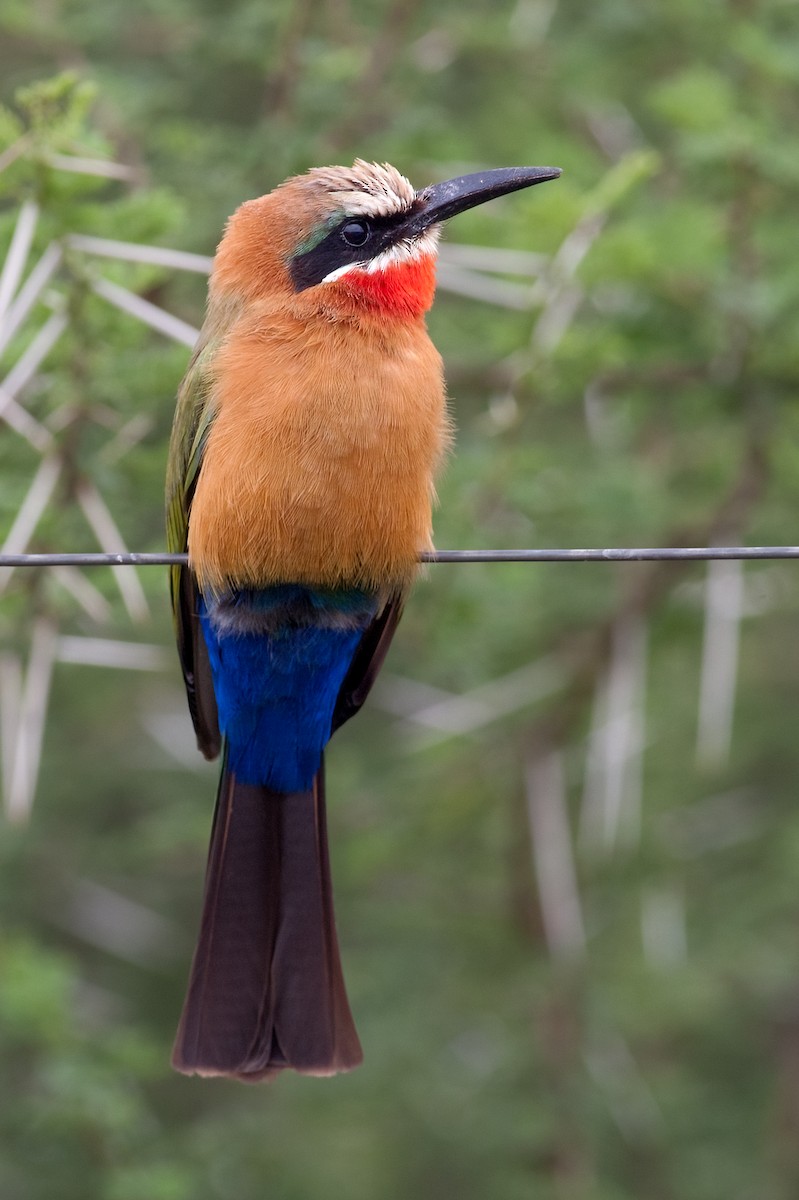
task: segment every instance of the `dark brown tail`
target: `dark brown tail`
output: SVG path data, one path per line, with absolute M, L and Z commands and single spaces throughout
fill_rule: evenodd
M 327 841 L 323 770 L 318 773 L 312 791 L 289 795 L 274 793 L 266 787 L 242 784 L 223 767 L 212 834 L 200 931 L 171 1064 L 186 1074 L 229 1076 L 253 1082 L 288 1068 L 312 1075 L 327 1075 L 350 1069 L 361 1063 L 362 1053 L 347 999 L 335 928 Z

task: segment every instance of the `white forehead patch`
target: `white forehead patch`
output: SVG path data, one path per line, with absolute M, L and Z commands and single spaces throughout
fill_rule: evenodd
M 315 182 L 324 186 L 342 209 L 349 215 L 357 216 L 382 217 L 406 212 L 414 202 L 416 194 L 408 179 L 390 164 L 369 163 L 357 158 L 351 168 L 337 167 L 314 168 L 307 173 Z

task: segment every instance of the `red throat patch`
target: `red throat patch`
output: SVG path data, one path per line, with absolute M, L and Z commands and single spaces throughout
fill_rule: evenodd
M 431 307 L 435 290 L 435 255 L 428 254 L 416 259 L 393 264 L 382 270 L 374 271 L 352 270 L 340 279 L 341 286 L 351 289 L 359 301 L 388 315 L 399 317 L 419 317 Z

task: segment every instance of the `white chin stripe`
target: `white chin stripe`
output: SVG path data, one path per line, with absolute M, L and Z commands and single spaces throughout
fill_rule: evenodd
M 345 265 L 334 270 L 321 280 L 323 284 L 335 282 L 353 271 L 362 271 L 370 274 L 382 271 L 399 264 L 412 262 L 436 253 L 440 232 L 440 226 L 432 226 L 413 240 L 401 241 L 369 260 Z
M 364 269 L 364 264 L 359 263 L 355 263 L 340 267 L 331 272 L 321 280 L 321 284 L 331 283 L 336 281 L 352 271 Z

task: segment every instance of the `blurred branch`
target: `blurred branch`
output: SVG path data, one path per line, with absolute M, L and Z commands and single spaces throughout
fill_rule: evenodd
M 106 279 L 99 278 L 92 281 L 92 288 L 97 294 L 120 310 L 150 326 L 167 337 L 193 349 L 199 335 L 200 330 L 136 294 Z
M 744 579 L 742 563 L 730 560 L 709 563 L 706 576 L 705 601 L 705 616 L 703 636 L 696 752 L 698 762 L 704 767 L 718 767 L 727 760 L 731 746 L 741 624 L 744 608 Z
M 641 900 L 641 931 L 644 956 L 650 965 L 661 970 L 669 971 L 685 962 L 687 955 L 687 938 L 685 900 L 683 892 L 675 886 L 665 888 L 648 888 Z
M 2 554 L 9 556 L 19 556 L 26 548 L 47 505 L 51 499 L 62 470 L 61 460 L 54 455 L 46 455 L 42 460 L 34 476 L 27 493 L 2 546 Z M 6 589 L 11 576 L 11 569 L 0 581 L 0 595 Z
M 49 431 L 33 417 L 0 384 L 0 418 L 15 432 L 29 443 L 38 453 L 46 453 L 53 443 Z
M 423 727 L 424 733 L 417 729 L 410 739 L 410 750 L 421 750 L 452 737 L 474 732 L 524 707 L 551 695 L 558 688 L 560 681 L 554 662 L 540 659 L 506 675 L 475 687 L 465 694 L 440 699 L 406 712 L 399 730 L 408 735 L 408 722 Z
M 114 639 L 68 636 L 63 636 L 58 640 L 57 655 L 60 662 L 92 666 L 141 671 L 158 671 L 164 669 L 171 661 L 172 655 L 167 653 L 164 647 L 137 642 L 128 642 Z
M 0 765 L 2 769 L 2 787 L 4 800 L 6 804 L 12 793 L 15 760 L 17 749 L 17 735 L 22 704 L 23 676 L 21 659 L 17 653 L 5 650 L 0 656 Z
M 155 911 L 104 886 L 86 879 L 79 879 L 75 884 L 71 893 L 53 914 L 58 924 L 82 940 L 124 960 L 148 968 L 159 967 L 172 961 L 175 951 L 181 940 L 178 927 Z
M 4 315 L 15 293 L 24 269 L 39 217 L 39 208 L 34 202 L 27 200 L 21 205 L 12 237 L 0 277 L 0 320 Z
M 98 457 L 107 467 L 115 464 L 141 442 L 154 429 L 154 419 L 146 414 L 136 414 L 120 428 L 98 453 Z
M 563 242 L 553 259 L 550 267 L 541 283 L 542 309 L 534 325 L 530 345 L 535 357 L 552 354 L 571 323 L 583 298 L 583 288 L 575 282 L 576 272 L 605 225 L 607 214 L 590 211 L 582 218 Z
M 213 257 L 148 244 L 134 243 L 85 235 L 73 234 L 67 238 L 67 243 L 73 248 L 99 256 L 162 266 L 168 269 L 188 271 L 207 275 L 210 271 L 213 261 Z
M 645 722 L 647 627 L 642 615 L 627 613 L 617 621 L 612 630 L 610 660 L 597 685 L 587 752 L 580 828 L 582 844 L 592 852 L 611 850 L 619 841 L 634 842 L 639 835 Z
M 87 480 L 82 480 L 77 489 L 77 499 L 99 543 L 107 553 L 112 553 L 111 547 L 124 546 L 121 533 L 108 507 L 94 484 Z M 115 579 L 126 608 L 133 621 L 145 620 L 149 613 L 149 607 L 139 579 L 135 572 L 115 574 Z
M 58 341 L 68 325 L 67 315 L 55 312 L 39 330 L 30 344 L 0 385 L 0 416 L 42 454 L 54 445 L 50 432 L 17 403 L 17 395 L 33 377 L 43 361 Z
M 585 1049 L 585 1061 L 589 1073 L 605 1098 L 613 1118 L 622 1135 L 632 1144 L 663 1132 L 665 1123 L 658 1101 L 636 1061 L 626 1040 L 616 1033 L 599 1042 L 591 1041 Z
M 126 165 L 106 159 L 96 159 L 73 155 L 51 153 L 46 158 L 47 164 L 56 169 L 76 173 L 132 182 L 136 180 L 139 174 L 137 170 Z
M 439 264 L 437 271 L 437 282 L 440 287 L 451 292 L 509 309 L 526 310 L 532 308 L 535 302 L 535 294 L 532 287 L 526 287 L 517 283 L 491 277 L 473 270 L 449 263 L 444 259 Z
M 74 566 L 62 566 L 51 567 L 53 578 L 75 599 L 89 618 L 99 624 L 104 624 L 110 620 L 112 613 L 111 605 L 102 593 L 90 581 L 85 573 Z
M 1 355 L 54 274 L 63 257 L 62 247 L 56 242 L 52 242 L 43 253 L 17 295 L 16 299 L 7 311 L 0 334 L 0 353 Z
M 546 268 L 549 259 L 547 255 L 527 251 L 454 242 L 448 240 L 441 245 L 439 253 L 439 261 L 454 266 L 495 274 L 508 274 L 534 277 Z
M 583 716 L 586 703 L 595 691 L 603 674 L 607 671 L 613 654 L 614 631 L 619 621 L 648 618 L 674 587 L 688 568 L 691 560 L 686 558 L 671 564 L 656 561 L 631 571 L 622 599 L 615 612 L 598 624 L 581 632 L 573 631 L 562 639 L 558 652 L 571 679 L 545 715 L 533 724 L 529 734 L 530 745 L 539 752 L 564 745 L 573 735 Z M 737 477 L 716 509 L 702 524 L 675 529 L 663 539 L 676 547 L 690 545 L 698 541 L 712 542 L 731 526 L 744 527 L 748 515 L 763 493 L 768 477 L 768 460 L 760 438 L 752 434 L 746 448 Z
M 13 730 L 13 739 L 4 748 L 4 756 L 10 753 L 11 759 L 5 803 L 6 814 L 11 821 L 24 821 L 28 817 L 35 792 L 38 775 L 57 638 L 57 627 L 49 617 L 38 617 L 33 622 L 30 653 L 26 675 L 19 699 L 19 711 Z M 6 717 L 5 725 L 8 730 L 10 723 Z
M 552 751 L 531 755 L 526 764 L 525 783 L 530 830 L 530 839 L 537 882 L 543 927 L 549 951 L 554 958 L 569 961 L 584 958 L 586 939 L 569 823 L 561 753 Z
M 20 137 L 3 151 L 0 155 L 0 172 L 4 171 L 15 161 L 23 155 L 29 150 L 31 142 L 30 134 Z
M 530 344 L 534 361 L 543 355 L 550 355 L 557 347 L 576 314 L 583 297 L 583 289 L 576 281 L 578 269 L 603 229 L 613 209 L 628 193 L 653 174 L 659 165 L 659 157 L 652 151 L 634 150 L 609 169 L 586 198 L 583 215 L 562 243 L 540 281 L 540 293 L 543 303 L 541 312 L 534 325 Z

